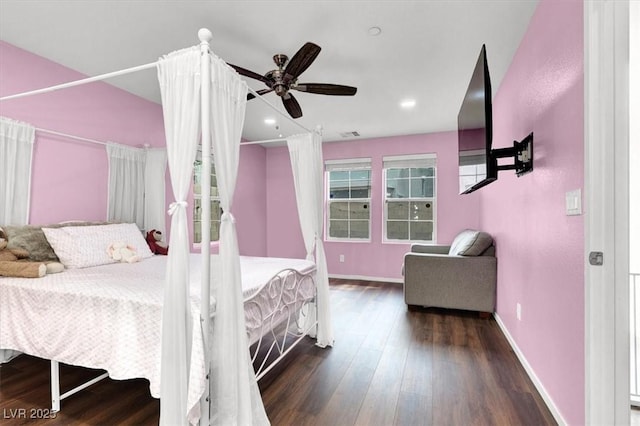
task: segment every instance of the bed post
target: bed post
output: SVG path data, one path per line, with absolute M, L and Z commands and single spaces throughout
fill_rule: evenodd
M 209 340 L 210 318 L 209 313 L 210 289 L 209 285 L 210 269 L 210 239 L 211 213 L 210 209 L 211 151 L 210 114 L 210 58 L 209 42 L 212 38 L 212 33 L 207 29 L 199 29 L 198 36 L 200 40 L 201 60 L 201 118 L 202 140 L 201 197 L 201 263 L 202 267 L 201 280 L 201 298 L 200 315 L 204 344 L 204 357 L 206 377 L 205 390 L 201 398 L 200 405 L 201 410 L 200 425 L 210 425 L 209 395 L 210 385 Z
M 51 367 L 51 406 L 52 412 L 56 412 L 60 411 L 60 396 L 59 373 L 59 362 L 52 360 L 50 361 Z

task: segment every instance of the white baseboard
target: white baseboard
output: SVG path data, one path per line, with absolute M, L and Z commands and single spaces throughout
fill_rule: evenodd
M 536 375 L 534 371 L 508 331 L 506 327 L 497 313 L 494 313 L 494 317 L 501 330 L 515 353 L 524 369 L 536 388 L 558 424 L 562 426 L 567 425 L 567 423 L 564 419 L 548 393 Z
M 329 278 L 341 279 L 352 280 L 359 280 L 370 281 L 383 282 L 403 284 L 403 279 L 375 277 L 368 276 L 354 275 L 349 275 L 329 274 Z

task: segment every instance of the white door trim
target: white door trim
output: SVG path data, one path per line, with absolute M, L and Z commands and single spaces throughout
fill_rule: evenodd
M 629 424 L 629 233 L 629 185 L 628 172 L 629 138 L 628 82 L 629 36 L 629 2 L 609 0 L 584 1 L 585 121 L 585 189 L 586 199 L 585 220 L 585 419 L 587 424 Z M 591 251 L 604 252 L 604 264 L 600 266 L 589 265 L 588 256 Z

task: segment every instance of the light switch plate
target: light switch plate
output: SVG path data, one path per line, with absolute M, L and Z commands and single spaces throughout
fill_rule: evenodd
M 566 202 L 566 215 L 570 216 L 571 215 L 582 215 L 581 196 L 581 188 L 576 190 L 566 192 L 565 200 Z

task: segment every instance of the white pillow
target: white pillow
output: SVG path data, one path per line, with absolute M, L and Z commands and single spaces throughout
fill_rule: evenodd
M 62 264 L 69 268 L 81 268 L 117 262 L 110 257 L 107 251 L 108 246 L 115 242 L 123 242 L 135 248 L 138 256 L 144 259 L 153 256 L 146 242 L 136 224 L 113 224 L 90 226 L 70 226 L 59 228 L 41 228 L 47 239 Z

